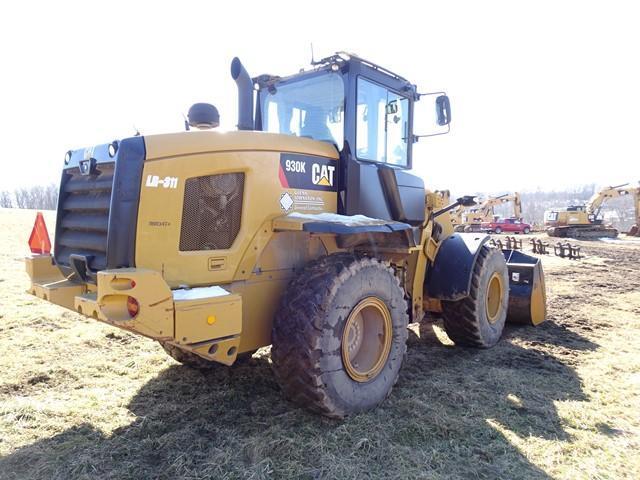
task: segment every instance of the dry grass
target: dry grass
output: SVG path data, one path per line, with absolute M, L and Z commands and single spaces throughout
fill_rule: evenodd
M 0 210 L 0 353 L 0 479 L 69 478 L 514 478 L 633 478 L 640 472 L 639 448 L 640 436 L 640 244 L 584 244 L 589 258 L 579 262 L 549 258 L 545 263 L 550 299 L 549 322 L 538 328 L 508 328 L 505 340 L 489 352 L 452 348 L 437 323 L 414 328 L 407 362 L 392 396 L 377 410 L 339 423 L 315 416 L 284 402 L 270 372 L 268 351 L 255 356 L 250 365 L 203 374 L 175 364 L 155 344 L 32 298 L 23 292 L 28 282 L 21 263 L 34 212 Z

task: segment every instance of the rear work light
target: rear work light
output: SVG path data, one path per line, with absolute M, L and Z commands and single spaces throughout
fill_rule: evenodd
M 31 252 L 35 254 L 50 254 L 51 250 L 51 244 L 45 221 L 42 212 L 37 212 L 35 222 L 28 242 Z
M 134 298 L 130 296 L 128 296 L 127 301 L 127 310 L 131 318 L 133 318 L 138 314 L 139 310 L 139 305 L 138 301 Z

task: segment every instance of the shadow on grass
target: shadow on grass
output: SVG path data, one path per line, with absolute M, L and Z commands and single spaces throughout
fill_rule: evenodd
M 137 420 L 107 436 L 89 424 L 78 425 L 58 435 L 34 443 L 0 459 L 0 479 L 59 478 L 409 478 L 549 478 L 504 436 L 505 429 L 520 437 L 569 440 L 552 402 L 560 400 L 585 400 L 580 381 L 573 370 L 541 350 L 519 348 L 507 340 L 491 350 L 469 350 L 442 346 L 428 324 L 419 337 L 411 336 L 407 363 L 390 398 L 374 411 L 339 422 L 315 416 L 284 401 L 272 375 L 267 357 L 253 358 L 249 365 L 203 373 L 179 365 L 171 366 L 141 388 L 128 407 Z M 533 335 L 533 329 L 509 330 L 507 337 Z

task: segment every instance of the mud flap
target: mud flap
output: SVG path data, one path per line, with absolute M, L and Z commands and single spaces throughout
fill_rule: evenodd
M 540 259 L 515 250 L 502 250 L 507 262 L 509 278 L 509 303 L 507 317 L 507 322 L 532 325 L 538 325 L 546 319 L 546 291 L 542 266 Z

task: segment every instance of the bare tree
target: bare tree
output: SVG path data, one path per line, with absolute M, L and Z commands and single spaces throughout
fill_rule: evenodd
M 52 210 L 56 208 L 57 201 L 58 189 L 55 184 L 50 184 L 46 186 L 38 185 L 26 188 L 20 188 L 15 190 L 16 207 L 26 209 L 37 209 Z
M 13 203 L 12 194 L 8 191 L 0 191 L 0 207 L 5 208 L 11 208 L 13 207 Z

